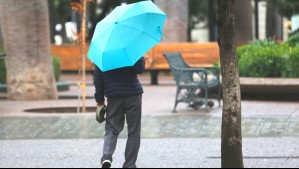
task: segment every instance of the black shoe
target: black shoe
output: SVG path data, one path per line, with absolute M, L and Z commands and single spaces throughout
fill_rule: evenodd
M 102 168 L 110 168 L 112 163 L 112 157 L 109 155 L 104 155 L 101 160 Z

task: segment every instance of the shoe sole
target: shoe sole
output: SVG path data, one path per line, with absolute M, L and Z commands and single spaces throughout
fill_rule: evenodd
M 111 162 L 109 160 L 105 160 L 102 164 L 102 168 L 110 168 L 111 166 Z

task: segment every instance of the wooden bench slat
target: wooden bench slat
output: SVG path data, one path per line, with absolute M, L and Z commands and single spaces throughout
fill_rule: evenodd
M 180 52 L 187 64 L 190 64 L 190 66 L 211 66 L 215 63 L 219 61 L 219 48 L 217 42 L 209 42 L 205 43 L 161 43 L 156 46 L 146 54 L 149 58 L 146 64 L 146 70 L 170 70 L 169 66 L 166 60 L 163 56 L 163 53 L 168 52 Z M 61 59 L 61 67 L 62 71 L 78 71 L 81 67 L 81 50 L 79 45 L 75 46 L 76 45 L 66 45 L 58 46 L 52 45 L 51 49 L 52 51 L 52 55 L 54 55 Z M 87 70 L 93 70 L 93 64 L 87 58 Z

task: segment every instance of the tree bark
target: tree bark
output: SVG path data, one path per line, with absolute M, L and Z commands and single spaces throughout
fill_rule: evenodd
M 54 3 L 56 1 L 52 0 L 48 0 L 48 5 L 50 17 L 49 20 L 50 18 L 50 37 L 51 43 L 55 44 L 53 43 L 55 43 L 55 39 L 54 38 L 56 30 L 55 31 L 56 22 L 55 22 L 57 18 L 57 11 L 56 13 Z
M 189 1 L 187 0 L 173 0 L 169 1 L 165 0 L 155 0 L 156 5 L 160 7 L 163 12 L 167 13 L 167 19 L 166 23 L 164 27 L 164 31 L 163 32 L 165 36 L 167 42 L 186 42 L 188 38 L 188 34 L 189 12 L 189 4 L 188 6 Z
M 252 7 L 251 0 L 236 0 L 235 3 L 234 11 L 235 19 L 236 42 L 247 42 L 252 40 L 253 38 L 253 31 L 252 16 L 253 12 Z
M 241 100 L 240 87 L 239 72 L 236 54 L 235 30 L 234 23 L 233 4 L 233 0 L 218 0 L 219 9 L 218 13 L 219 35 L 218 44 L 219 42 L 220 53 L 221 65 L 223 92 L 223 107 L 222 126 L 221 159 L 221 164 L 223 168 L 243 168 L 244 166 L 243 162 L 242 147 L 241 117 Z
M 16 0 L 0 0 L 0 4 L 1 20 L 4 44 L 5 51 L 7 55 L 6 59 L 7 71 L 8 99 L 13 100 L 34 100 L 57 99 L 57 89 L 56 89 L 52 63 L 52 58 L 50 54 L 50 50 L 49 21 L 47 0 L 28 0 L 24 1 Z

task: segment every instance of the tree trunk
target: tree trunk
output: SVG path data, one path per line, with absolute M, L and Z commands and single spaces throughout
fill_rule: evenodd
M 243 168 L 242 142 L 241 123 L 241 104 L 239 72 L 236 54 L 235 31 L 234 23 L 233 4 L 233 0 L 218 0 L 219 8 L 218 14 L 219 34 L 219 40 L 218 40 L 220 51 L 221 66 L 223 91 L 223 107 L 222 126 L 221 159 L 221 163 L 223 168 Z
M 28 0 L 24 1 L 16 0 L 1 0 L 0 3 L 1 21 L 3 34 L 4 46 L 7 56 L 6 60 L 7 70 L 8 100 L 34 100 L 57 99 L 57 90 L 55 85 L 55 81 L 52 64 L 52 58 L 50 54 L 49 18 L 48 11 L 47 0 Z
M 173 0 L 169 1 L 165 0 L 155 0 L 155 3 L 160 7 L 163 12 L 167 13 L 167 20 L 163 31 L 167 42 L 183 42 L 187 41 L 188 37 L 188 31 L 189 5 L 188 6 L 189 1 L 187 0 Z
M 57 12 L 55 10 L 54 0 L 48 0 L 48 5 L 50 17 L 49 20 L 50 18 L 50 37 L 51 43 L 53 43 L 54 45 L 55 41 L 54 37 L 56 32 L 55 25 L 56 27 Z
M 266 27 L 266 34 L 267 38 L 272 38 L 276 40 L 282 40 L 283 38 L 282 32 L 283 27 L 282 18 L 279 13 L 278 9 L 275 6 L 272 1 L 274 0 L 269 1 L 269 0 L 267 2 L 267 10 Z
M 252 40 L 253 39 L 253 35 L 252 16 L 253 12 L 252 7 L 251 0 L 236 0 L 235 3 L 234 11 L 235 19 L 236 42 L 247 42 Z

